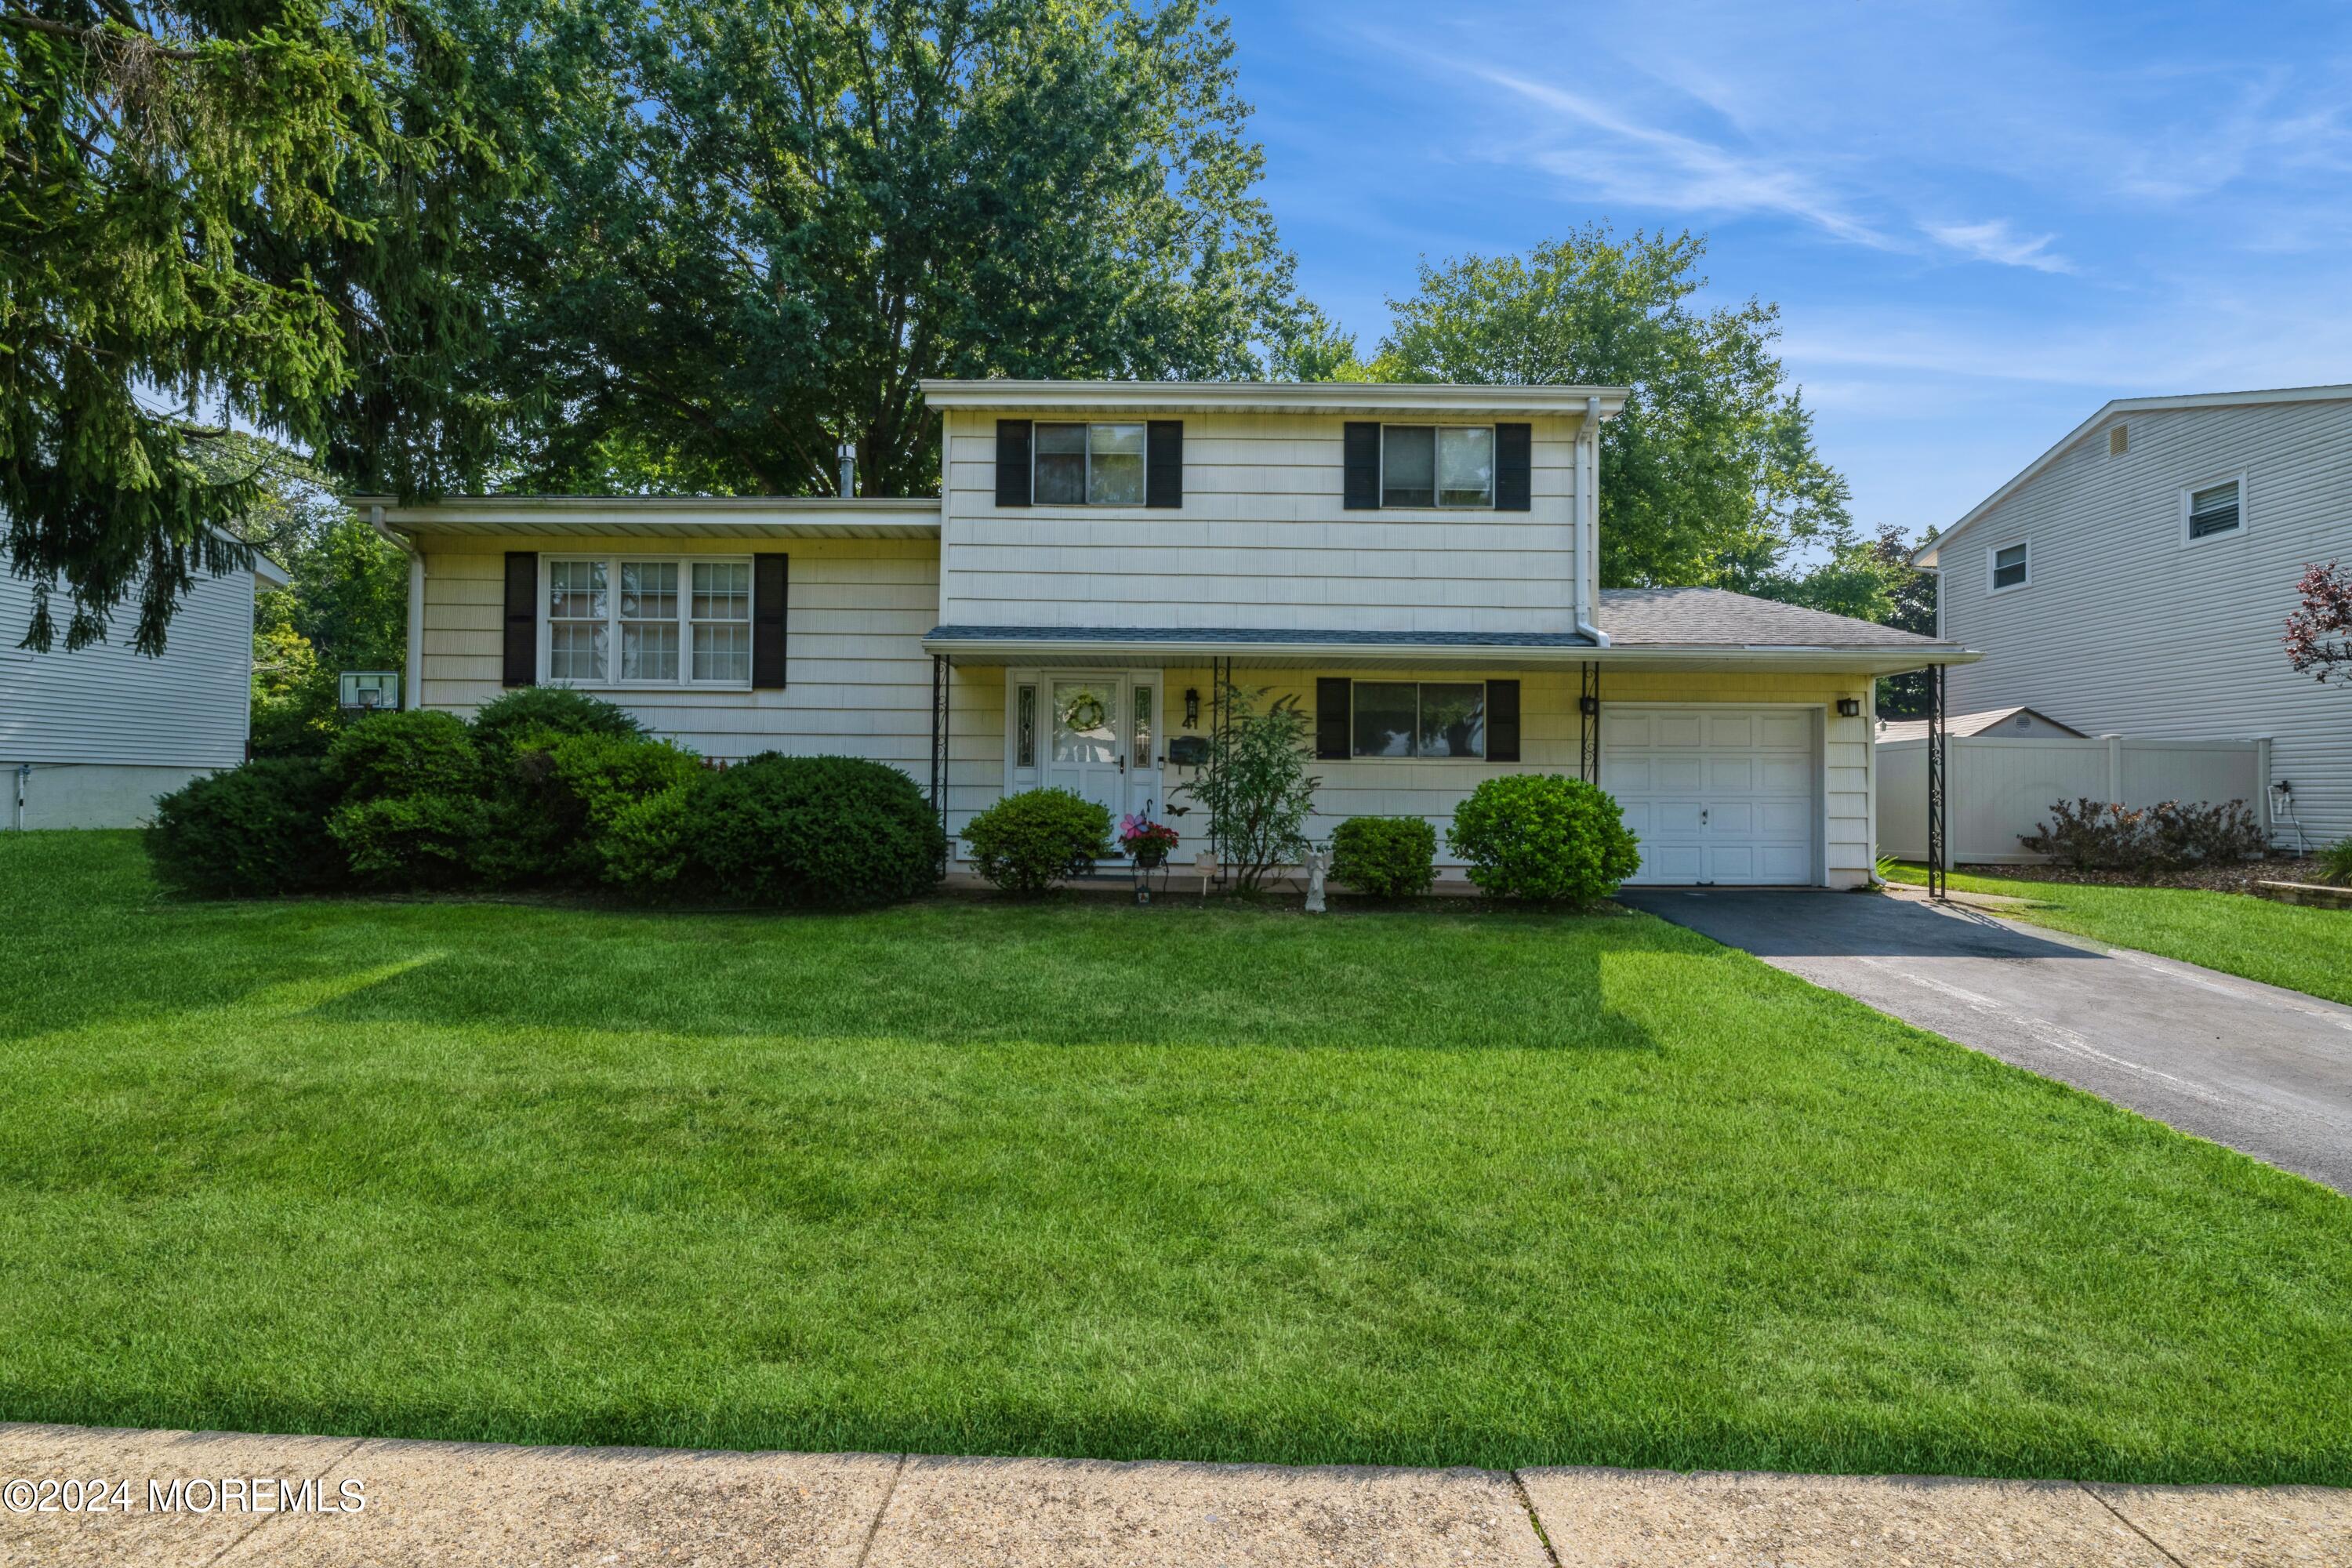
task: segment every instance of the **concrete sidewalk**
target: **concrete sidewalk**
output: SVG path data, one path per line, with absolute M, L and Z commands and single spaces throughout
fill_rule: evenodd
M 330 1565 L 373 1568 L 667 1563 L 884 1568 L 887 1565 L 1381 1565 L 1496 1564 L 1513 1568 L 1747 1565 L 2063 1565 L 2067 1568 L 2185 1568 L 2352 1563 L 2352 1493 L 2319 1489 L 2155 1488 L 2042 1482 L 1550 1469 L 1509 1472 L 560 1448 L 0 1425 L 0 1563 L 11 1565 Z M 165 1501 L 180 1482 L 178 1510 L 151 1509 L 150 1482 Z M 85 1510 L 95 1481 L 110 1510 Z

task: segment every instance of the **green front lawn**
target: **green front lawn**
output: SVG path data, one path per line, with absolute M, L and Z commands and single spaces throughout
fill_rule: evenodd
M 160 902 L 127 836 L 0 835 L 0 888 L 15 918 L 0 955 L 0 1419 L 562 1442 L 1479 1465 L 1570 1463 L 2264 1481 L 2352 1482 L 2352 1201 L 1920 1033 L 1654 919 L 1431 912 L 1303 915 L 1222 908 L 938 903 L 853 919 L 651 915 L 492 902 Z
M 2352 912 L 2288 905 L 2243 894 L 2177 889 L 2076 884 L 1954 872 L 1948 879 L 1950 889 L 2032 900 L 2029 905 L 1999 910 L 2003 915 L 2119 946 L 2147 952 L 2339 1002 L 2352 1005 Z M 1925 867 L 1905 863 L 1886 868 L 1891 880 L 1924 885 Z

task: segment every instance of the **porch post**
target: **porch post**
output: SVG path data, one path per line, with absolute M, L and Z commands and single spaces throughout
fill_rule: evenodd
M 941 831 L 939 868 L 940 875 L 945 876 L 951 855 L 946 836 L 948 823 L 946 800 L 949 664 L 946 655 L 933 655 L 931 709 L 929 802 Z
M 1928 668 L 1928 725 L 1927 745 L 1927 885 L 1931 900 L 1947 900 L 1946 877 L 1948 851 L 1947 823 L 1948 768 L 1946 721 L 1946 667 L 1939 665 Z
M 1599 725 L 1600 671 L 1597 663 L 1587 661 L 1580 666 L 1579 710 L 1580 722 L 1580 776 L 1585 782 L 1598 785 L 1599 773 Z

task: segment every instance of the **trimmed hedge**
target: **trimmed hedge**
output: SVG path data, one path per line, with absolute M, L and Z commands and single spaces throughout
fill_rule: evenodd
M 510 752 L 526 738 L 541 734 L 556 736 L 591 734 L 634 739 L 645 735 L 644 724 L 618 705 L 575 689 L 558 686 L 530 686 L 508 691 L 478 709 L 470 726 L 478 745 L 487 752 Z
M 971 818 L 961 835 L 982 876 L 1003 891 L 1024 897 L 1043 894 L 1059 881 L 1087 874 L 1096 860 L 1114 854 L 1108 809 L 1065 789 L 1034 789 L 1006 796 Z
M 181 892 L 207 897 L 262 897 L 319 890 L 337 885 L 346 878 L 346 857 L 325 826 L 340 790 L 322 760 L 311 756 L 261 759 L 194 781 L 161 799 L 143 841 L 160 881 Z
M 1593 784 L 1559 774 L 1517 774 L 1486 780 L 1456 808 L 1447 837 L 1449 847 L 1466 861 L 1469 879 L 1490 897 L 1583 905 L 1608 897 L 1641 864 L 1636 838 L 1623 825 L 1618 802 Z
M 1333 834 L 1330 877 L 1371 898 L 1405 899 L 1426 894 L 1434 882 L 1435 829 L 1423 818 L 1359 816 L 1344 820 Z
M 936 886 L 945 848 L 944 837 L 928 799 L 907 773 L 886 764 L 844 756 L 789 757 L 770 752 L 725 770 L 687 795 L 679 823 L 689 862 L 707 875 L 709 890 L 727 898 L 761 904 L 839 909 L 877 906 L 917 897 Z

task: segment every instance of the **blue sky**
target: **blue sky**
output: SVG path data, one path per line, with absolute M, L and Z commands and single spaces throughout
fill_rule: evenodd
M 1778 301 L 1789 368 L 1816 411 L 1822 450 L 1851 479 L 1861 523 L 1948 524 L 2110 396 L 2352 381 L 2352 6 L 1981 6 L 1845 3 L 1811 7 L 1686 5 L 1402 4 L 1389 0 L 1228 0 L 1241 81 L 1267 154 L 1266 193 L 1310 294 L 1370 348 L 1387 325 L 1386 297 L 1410 291 L 1419 258 L 1517 250 L 1589 220 L 1706 232 L 1714 296 Z

